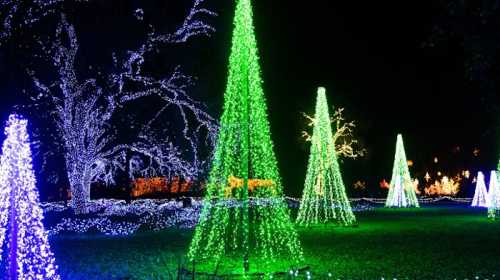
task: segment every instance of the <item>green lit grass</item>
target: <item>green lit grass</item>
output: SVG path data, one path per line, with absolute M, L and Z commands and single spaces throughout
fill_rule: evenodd
M 477 276 L 481 279 L 496 279 L 500 273 L 500 221 L 492 222 L 486 219 L 485 210 L 458 208 L 431 207 L 419 209 L 380 209 L 370 212 L 358 213 L 359 227 L 338 227 L 332 226 L 308 228 L 298 228 L 304 250 L 306 262 L 314 276 L 324 276 L 330 271 L 335 279 L 394 279 L 473 279 Z M 178 261 L 186 251 L 192 234 L 192 230 L 171 230 L 157 233 L 142 233 L 128 238 L 110 238 L 99 236 L 58 237 L 53 239 L 51 243 L 56 254 L 61 272 L 66 279 L 168 279 L 176 274 Z M 254 262 L 252 269 L 257 269 Z M 237 264 L 240 260 L 232 260 Z

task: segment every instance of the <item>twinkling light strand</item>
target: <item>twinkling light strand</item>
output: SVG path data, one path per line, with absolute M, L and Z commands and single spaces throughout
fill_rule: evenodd
M 65 0 L 33 0 L 29 1 L 17 0 L 0 0 L 0 45 L 10 38 L 15 33 L 25 28 L 30 27 L 47 17 L 55 14 L 60 11 L 61 5 Z M 81 2 L 85 2 L 85 0 L 75 0 Z
M 337 157 L 334 140 L 331 127 L 325 88 L 319 88 L 316 103 L 316 111 L 314 119 L 314 126 L 313 133 L 310 139 L 311 145 L 311 149 L 303 194 L 297 219 L 297 223 L 304 225 L 333 222 L 334 221 L 343 225 L 352 225 L 356 220 L 347 197 Z
M 34 172 L 32 167 L 30 143 L 27 131 L 27 121 L 16 115 L 10 115 L 5 132 L 6 138 L 3 144 L 0 162 L 0 259 L 7 258 L 2 263 L 7 265 L 1 268 L 0 275 L 7 275 L 6 279 L 60 279 L 54 257 L 51 251 L 46 232 L 42 223 L 43 217 L 43 212 L 39 204 L 39 199 Z M 7 250 L 2 253 L 2 247 Z
M 128 51 L 124 58 L 112 57 L 116 67 L 109 76 L 82 80 L 75 69 L 79 43 L 75 29 L 62 13 L 60 24 L 56 27 L 56 39 L 48 44 L 44 42 L 40 43 L 57 71 L 58 80 L 45 84 L 38 79 L 34 71 L 29 71 L 39 91 L 38 95 L 32 98 L 35 105 L 46 104 L 44 110 L 49 111 L 55 122 L 59 139 L 64 148 L 66 168 L 72 194 L 72 206 L 78 213 L 87 211 L 86 206 L 90 199 L 90 186 L 92 182 L 102 181 L 113 185 L 117 171 L 128 171 L 128 176 L 132 178 L 138 174 L 142 177 L 164 175 L 169 177 L 174 175 L 190 178 L 198 176 L 207 163 L 199 159 L 200 143 L 207 146 L 209 151 L 214 144 L 218 128 L 217 123 L 204 109 L 201 104 L 191 99 L 187 94 L 187 89 L 194 79 L 182 73 L 178 65 L 170 75 L 159 79 L 148 75 L 142 69 L 148 54 L 163 45 L 184 43 L 194 36 L 209 35 L 215 30 L 199 18 L 204 15 L 213 16 L 216 14 L 202 7 L 204 0 L 195 0 L 186 18 L 178 29 L 173 34 L 159 34 L 153 31 L 148 34 L 146 42 L 136 50 Z M 133 144 L 118 144 L 114 136 L 115 132 L 111 128 L 111 120 L 117 110 L 134 100 L 152 96 L 161 97 L 165 106 L 145 125 Z M 180 132 L 190 148 L 180 148 L 167 139 L 159 137 L 153 130 L 152 124 L 167 107 L 176 109 L 184 125 Z M 206 135 L 206 139 L 200 139 L 200 135 Z M 100 84 L 99 80 L 107 80 Z
M 410 176 L 408 165 L 408 162 L 406 158 L 402 136 L 401 134 L 398 134 L 397 138 L 395 158 L 393 168 L 392 176 L 388 194 L 386 202 L 386 207 L 419 207 L 419 203 L 415 191 L 413 181 Z M 398 177 L 400 177 L 401 187 L 397 187 L 396 184 Z M 404 191 L 404 194 L 400 193 Z
M 225 266 L 229 257 L 242 265 L 231 270 L 237 273 L 245 273 L 252 269 L 251 261 L 257 261 L 252 267 L 263 273 L 275 268 L 277 262 L 286 262 L 288 267 L 303 260 L 302 250 L 294 225 L 290 219 L 288 207 L 283 197 L 283 191 L 272 143 L 267 115 L 267 108 L 263 91 L 252 17 L 251 0 L 237 0 L 231 51 L 229 62 L 229 74 L 224 99 L 224 107 L 217 144 L 207 186 L 207 192 L 199 222 L 189 249 L 188 258 L 210 271 Z M 226 191 L 233 176 L 235 182 L 243 181 L 228 194 Z M 252 191 L 248 190 L 250 179 L 257 184 Z M 229 207 L 227 202 L 238 201 L 237 207 Z
M 475 192 L 472 201 L 471 206 L 474 207 L 488 207 L 488 202 L 487 204 L 488 196 L 488 192 L 487 192 L 485 183 L 484 179 L 484 175 L 483 173 L 479 171 L 477 177 Z

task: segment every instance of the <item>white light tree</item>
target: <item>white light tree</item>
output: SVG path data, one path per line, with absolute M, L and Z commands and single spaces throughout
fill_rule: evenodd
M 496 170 L 492 170 L 490 176 L 489 187 L 487 201 L 488 212 L 488 216 L 491 218 L 496 218 L 497 213 L 500 209 L 500 183 L 499 183 Z
M 93 78 L 82 78 L 76 69 L 76 60 L 79 48 L 78 38 L 74 27 L 63 13 L 56 30 L 56 37 L 48 43 L 39 41 L 46 56 L 51 61 L 57 72 L 57 79 L 46 82 L 42 82 L 34 71 L 29 70 L 38 91 L 36 96 L 32 96 L 33 104 L 38 107 L 50 108 L 50 116 L 54 120 L 58 138 L 62 144 L 65 157 L 65 164 L 72 195 L 71 204 L 77 213 L 87 213 L 90 199 L 90 187 L 93 182 L 102 181 L 110 184 L 114 182 L 115 175 L 118 170 L 127 171 L 132 178 L 136 173 L 145 176 L 159 174 L 175 174 L 190 178 L 196 176 L 204 162 L 198 158 L 198 143 L 203 142 L 213 147 L 218 127 L 216 121 L 204 111 L 202 106 L 187 94 L 187 89 L 192 83 L 192 77 L 182 73 L 178 65 L 167 77 L 157 78 L 149 75 L 142 70 L 147 55 L 164 45 L 186 43 L 190 38 L 201 35 L 208 36 L 215 30 L 199 18 L 206 16 L 215 16 L 214 12 L 201 7 L 205 0 L 194 0 L 193 5 L 182 24 L 175 32 L 168 34 L 159 34 L 153 31 L 148 34 L 145 42 L 137 50 L 129 51 L 121 61 L 114 55 L 115 68 L 110 75 L 103 78 L 98 74 Z M 128 103 L 142 98 L 157 96 L 165 103 L 149 123 L 145 125 L 136 142 L 131 144 L 120 144 L 112 127 L 112 117 Z M 175 108 L 183 121 L 182 137 L 188 142 L 190 158 L 186 157 L 186 152 L 167 139 L 159 139 L 152 133 L 150 125 L 166 108 Z M 205 135 L 206 139 L 199 139 L 199 135 Z M 130 153 L 135 154 L 130 159 Z
M 475 192 L 473 198 L 471 205 L 473 207 L 487 207 L 488 205 L 487 200 L 488 202 L 488 192 L 487 192 L 484 178 L 484 174 L 480 171 L 479 170 L 477 177 Z

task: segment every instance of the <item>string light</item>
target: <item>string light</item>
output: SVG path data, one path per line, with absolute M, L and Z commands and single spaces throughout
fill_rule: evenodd
M 45 279 L 56 280 L 60 279 L 54 257 L 42 222 L 44 213 L 40 207 L 39 196 L 36 187 L 36 182 L 32 164 L 30 144 L 27 132 L 27 120 L 21 118 L 17 115 L 10 115 L 5 130 L 6 138 L 3 144 L 0 162 L 0 261 L 3 255 L 6 259 L 0 263 L 6 264 L 5 270 L 0 273 L 7 276 L 6 279 Z M 7 249 L 2 255 L 2 248 Z
M 395 158 L 393 167 L 393 171 L 389 190 L 386 202 L 386 207 L 419 207 L 419 205 L 414 186 L 413 181 L 410 176 L 406 157 L 403 142 L 402 135 L 398 134 L 397 138 Z M 395 183 L 400 182 L 399 186 Z
M 297 223 L 301 225 L 306 225 L 331 222 L 334 221 L 343 225 L 352 225 L 356 220 L 347 197 L 336 153 L 335 144 L 333 140 L 325 88 L 318 88 L 313 133 L 310 139 L 311 143 L 310 155 L 303 194 L 297 218 Z
M 224 108 L 220 123 L 220 129 L 202 211 L 188 253 L 188 258 L 211 271 L 224 265 L 229 257 L 242 265 L 231 271 L 250 272 L 251 260 L 257 260 L 256 268 L 261 272 L 269 272 L 276 268 L 276 262 L 287 263 L 286 269 L 303 261 L 303 254 L 294 225 L 290 219 L 288 206 L 283 197 L 283 189 L 273 148 L 267 116 L 267 109 L 263 90 L 253 25 L 251 0 L 238 0 L 236 6 L 231 52 L 229 59 L 229 74 L 224 99 Z M 228 198 L 225 191 L 229 185 L 231 176 L 243 179 L 243 187 L 234 189 Z M 272 182 L 273 187 L 258 187 L 250 194 L 248 187 L 250 180 L 258 180 Z M 231 201 L 238 201 L 231 207 Z

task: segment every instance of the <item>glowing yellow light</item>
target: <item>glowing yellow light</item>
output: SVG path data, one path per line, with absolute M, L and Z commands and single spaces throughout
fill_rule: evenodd
M 354 187 L 354 189 L 359 190 L 365 190 L 366 188 L 366 182 L 362 181 L 357 180 L 359 181 L 355 182 Z
M 415 192 L 415 193 L 419 195 L 420 193 L 421 195 L 421 192 L 418 187 L 419 187 L 419 181 L 418 179 L 414 179 L 413 184 Z
M 441 176 L 442 174 L 439 170 L 437 173 L 438 176 Z
M 434 163 L 438 163 L 438 158 L 436 157 L 434 157 Z
M 273 180 L 269 179 L 249 179 L 248 182 L 248 190 L 249 192 L 253 192 L 257 187 L 263 187 L 274 188 L 275 185 Z M 244 183 L 244 181 L 242 178 L 238 178 L 233 176 L 229 176 L 228 181 L 228 185 L 225 189 L 224 194 L 225 192 L 225 197 L 231 197 L 233 190 L 233 189 L 237 189 L 243 187 Z M 273 193 L 275 193 L 275 189 L 272 189 Z
M 430 182 L 429 181 L 431 178 L 429 173 L 427 171 L 426 174 L 424 178 L 426 181 L 426 182 Z
M 407 163 L 409 167 L 412 167 L 414 163 L 413 162 L 412 160 L 407 160 Z
M 458 175 L 453 178 L 450 178 L 446 176 L 442 176 L 441 181 L 434 180 L 436 181 L 428 187 L 424 189 L 425 194 L 428 195 L 440 195 L 453 196 L 457 194 L 459 192 L 460 188 L 460 181 L 461 179 Z
M 479 155 L 480 151 L 480 149 L 476 148 L 473 150 L 473 155 L 477 157 Z

